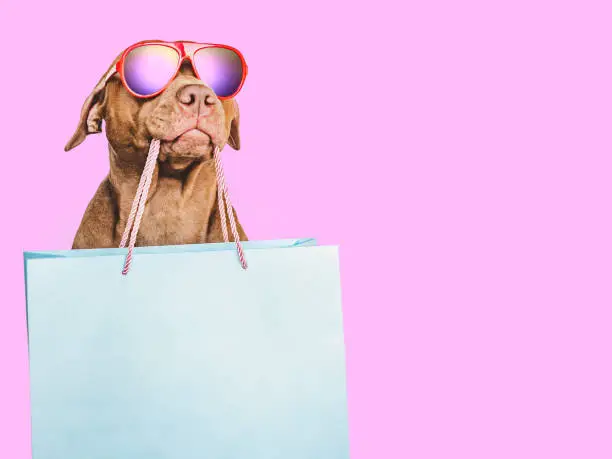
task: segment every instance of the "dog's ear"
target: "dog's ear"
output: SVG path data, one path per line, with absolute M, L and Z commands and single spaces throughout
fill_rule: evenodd
M 65 151 L 69 151 L 82 143 L 85 139 L 87 135 L 102 132 L 102 122 L 105 116 L 106 92 L 106 85 L 111 76 L 115 73 L 117 58 L 105 73 L 99 81 L 85 101 L 82 108 L 78 126 L 72 137 L 65 146 Z
M 239 110 L 237 102 L 233 100 L 233 108 L 234 114 L 230 126 L 230 131 L 228 140 L 228 144 L 235 150 L 240 150 L 240 138 L 239 127 L 240 117 Z

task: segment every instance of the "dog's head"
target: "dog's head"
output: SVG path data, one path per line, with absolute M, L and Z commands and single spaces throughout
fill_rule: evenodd
M 76 131 L 65 147 L 66 152 L 81 144 L 89 134 L 102 132 L 102 121 L 104 121 L 108 140 L 119 160 L 126 163 L 143 162 L 153 137 L 161 140 L 159 160 L 176 169 L 182 169 L 197 160 L 210 159 L 215 146 L 222 148 L 227 144 L 238 151 L 240 147 L 238 106 L 235 99 L 219 100 L 213 90 L 197 78 L 188 60 L 184 62 L 175 78 L 162 93 L 152 98 L 145 99 L 134 97 L 124 86 L 115 69 L 119 56 L 102 77 L 84 103 Z

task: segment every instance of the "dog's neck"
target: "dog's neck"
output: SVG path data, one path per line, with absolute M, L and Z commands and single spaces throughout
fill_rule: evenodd
M 216 194 L 216 178 L 213 159 L 192 163 L 182 170 L 175 170 L 166 163 L 157 163 L 151 181 L 147 202 L 153 199 L 158 192 L 162 192 L 168 195 L 172 195 L 173 204 L 182 207 L 191 200 L 202 201 L 200 200 L 210 201 Z M 120 220 L 125 220 L 129 214 L 144 167 L 145 159 L 140 162 L 124 161 L 109 143 L 110 170 L 109 179 L 117 199 Z

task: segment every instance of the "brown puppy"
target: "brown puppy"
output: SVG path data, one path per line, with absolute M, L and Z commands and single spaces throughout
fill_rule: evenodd
M 64 150 L 69 151 L 84 141 L 87 135 L 100 132 L 104 119 L 109 147 L 110 173 L 101 184 L 86 210 L 73 243 L 73 249 L 118 247 L 124 231 L 152 138 L 161 139 L 160 153 L 136 242 L 137 246 L 187 244 L 223 241 L 217 205 L 217 191 L 214 164 L 212 157 L 214 144 L 222 148 L 227 144 L 236 150 L 240 149 L 238 105 L 234 99 L 220 101 L 211 89 L 196 77 L 188 61 L 181 67 L 180 72 L 163 93 L 151 99 L 139 99 L 132 96 L 123 85 L 117 73 L 113 74 L 118 57 L 98 83 L 84 103 L 78 128 Z M 247 239 L 241 225 L 237 222 L 241 240 Z

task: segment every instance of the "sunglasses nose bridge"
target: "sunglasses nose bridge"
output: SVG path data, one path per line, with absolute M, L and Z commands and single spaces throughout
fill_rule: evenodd
M 181 64 L 182 64 L 187 61 L 189 62 L 191 66 L 195 69 L 194 63 L 191 55 L 185 53 L 182 58 Z
M 178 68 L 180 69 L 182 67 L 188 62 L 196 78 L 200 79 L 201 80 L 198 70 L 196 67 L 193 57 L 193 54 L 190 54 L 186 53 L 181 57 Z

